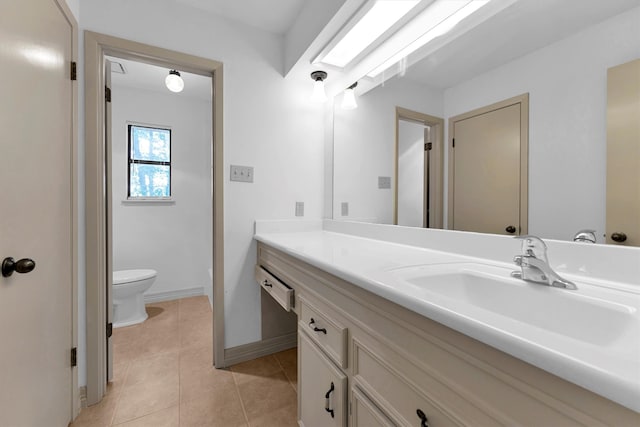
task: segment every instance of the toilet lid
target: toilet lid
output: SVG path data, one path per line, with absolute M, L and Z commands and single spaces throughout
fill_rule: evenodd
M 156 276 L 157 272 L 151 269 L 138 269 L 134 270 L 129 270 L 113 271 L 113 284 L 117 285 L 125 283 L 129 283 L 149 279 Z

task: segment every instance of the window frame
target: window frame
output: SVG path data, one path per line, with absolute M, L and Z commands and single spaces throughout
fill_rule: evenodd
M 173 134 L 171 126 L 149 124 L 134 122 L 127 122 L 127 169 L 126 192 L 126 201 L 130 202 L 134 202 L 138 201 L 143 202 L 161 202 L 172 201 L 173 193 L 173 175 L 172 171 L 173 147 Z M 140 164 L 164 166 L 169 166 L 169 195 L 160 197 L 152 196 L 137 197 L 131 195 L 131 178 L 132 164 Z M 169 161 L 140 160 L 133 158 L 132 145 L 133 144 L 132 131 L 134 127 L 156 130 L 169 131 Z

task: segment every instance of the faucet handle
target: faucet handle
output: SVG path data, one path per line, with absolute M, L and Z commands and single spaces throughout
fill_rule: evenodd
M 595 237 L 596 230 L 588 229 L 584 229 L 579 231 L 574 235 L 573 241 L 576 242 L 585 242 L 596 243 L 596 235 Z
M 544 241 L 540 238 L 536 236 L 532 235 L 523 235 L 521 236 L 515 236 L 516 239 L 522 240 L 522 253 L 527 256 L 532 256 L 545 261 L 548 262 L 547 257 L 547 247 Z

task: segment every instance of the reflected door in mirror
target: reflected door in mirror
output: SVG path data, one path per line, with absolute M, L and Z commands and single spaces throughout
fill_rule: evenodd
M 640 246 L 640 59 L 608 69 L 607 92 L 607 196 L 606 227 L 607 243 Z
M 502 103 L 477 110 L 451 119 L 450 180 L 449 223 L 447 228 L 456 230 L 498 234 L 515 234 L 526 233 L 526 212 L 523 218 L 523 209 L 526 209 L 526 189 L 522 187 L 523 165 L 526 169 L 526 145 L 523 139 L 523 107 L 523 99 Z

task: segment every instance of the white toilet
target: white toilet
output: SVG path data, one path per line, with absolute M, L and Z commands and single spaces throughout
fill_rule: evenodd
M 152 285 L 155 280 L 157 273 L 155 270 L 147 269 L 139 269 L 135 270 L 113 271 L 113 327 L 117 328 L 137 324 L 146 320 L 148 316 L 145 309 L 143 293 Z

